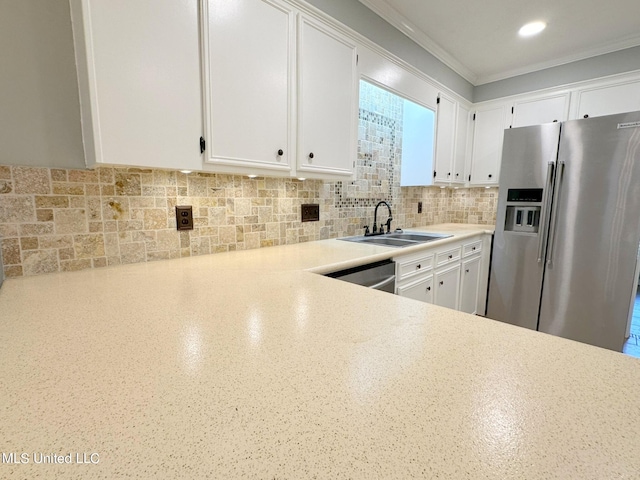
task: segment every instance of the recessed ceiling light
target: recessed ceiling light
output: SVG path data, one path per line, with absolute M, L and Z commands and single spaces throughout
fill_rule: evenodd
M 520 28 L 519 32 L 518 32 L 520 36 L 526 37 L 535 35 L 543 31 L 546 27 L 546 23 L 541 21 L 532 22 L 527 24 Z

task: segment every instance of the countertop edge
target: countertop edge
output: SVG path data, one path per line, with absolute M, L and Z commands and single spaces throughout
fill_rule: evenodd
M 393 247 L 382 247 L 388 251 L 345 261 L 308 268 L 303 270 L 313 273 L 320 274 L 326 274 L 349 268 L 360 266 L 369 263 L 390 259 L 395 257 L 413 254 L 425 250 L 437 248 L 455 242 L 480 235 L 492 235 L 495 231 L 487 229 L 479 230 L 453 234 L 449 237 L 434 241 L 401 248 Z M 415 227 L 405 231 L 423 231 L 427 230 L 436 233 L 449 233 L 437 228 L 423 227 Z M 338 239 L 331 240 L 342 241 Z

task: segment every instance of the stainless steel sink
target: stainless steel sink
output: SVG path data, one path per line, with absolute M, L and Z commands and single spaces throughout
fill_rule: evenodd
M 408 246 L 417 243 L 414 241 L 401 239 L 399 238 L 392 238 L 385 236 L 379 236 L 359 237 L 343 238 L 339 240 L 344 240 L 351 241 L 359 243 L 369 243 L 373 244 L 389 246 L 400 247 Z
M 339 240 L 387 246 L 396 247 L 407 247 L 413 245 L 424 243 L 450 237 L 451 235 L 442 234 L 427 232 L 393 232 L 395 233 L 371 236 L 356 236 L 339 238 Z
M 444 238 L 450 237 L 452 235 L 447 235 L 430 233 L 408 232 L 404 232 L 400 233 L 393 233 L 385 235 L 386 238 L 398 239 L 415 241 L 420 242 L 425 242 L 429 241 L 438 240 Z

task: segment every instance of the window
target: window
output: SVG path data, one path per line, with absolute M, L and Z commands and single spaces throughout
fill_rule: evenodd
M 432 110 L 367 81 L 360 80 L 359 112 L 358 159 L 356 177 L 364 188 L 368 188 L 379 198 L 389 198 L 393 196 L 384 194 L 393 187 L 394 181 L 402 186 L 415 185 L 427 185 L 432 183 L 431 176 L 434 152 L 435 112 Z

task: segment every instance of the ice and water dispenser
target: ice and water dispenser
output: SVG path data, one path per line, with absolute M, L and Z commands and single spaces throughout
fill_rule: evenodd
M 504 230 L 507 231 L 525 233 L 537 233 L 539 228 L 540 218 L 542 205 L 543 189 L 508 189 L 507 195 L 506 212 L 506 216 Z

